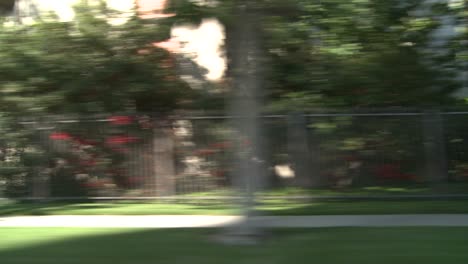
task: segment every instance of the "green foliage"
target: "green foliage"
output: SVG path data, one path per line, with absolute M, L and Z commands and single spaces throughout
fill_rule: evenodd
M 422 13 L 426 4 L 423 0 L 399 1 L 356 0 L 352 1 L 323 0 L 319 1 L 298 0 L 290 1 L 260 0 L 251 5 L 252 11 L 260 15 L 262 26 L 261 38 L 265 58 L 256 58 L 264 60 L 268 72 L 266 90 L 271 103 L 267 110 L 294 110 L 298 108 L 305 110 L 320 107 L 377 107 L 400 106 L 435 106 L 451 103 L 451 94 L 462 86 L 456 79 L 456 75 L 462 65 L 455 63 L 466 54 L 466 47 L 448 44 L 435 50 L 430 48 L 432 35 L 441 23 L 439 17 L 464 4 L 434 4 L 430 13 Z M 244 3 L 240 1 L 219 1 L 215 7 L 197 6 L 195 1 L 173 0 L 172 10 L 177 13 L 174 21 L 189 21 L 191 17 L 198 17 L 195 21 L 204 16 L 217 17 L 226 25 L 226 51 L 231 60 L 229 72 L 235 72 L 236 53 L 232 51 L 238 45 L 236 31 L 240 19 L 236 15 L 235 6 Z
M 41 120 L 33 117 L 60 114 L 68 117 L 113 112 L 127 112 L 131 111 L 167 113 L 188 104 L 194 93 L 177 77 L 175 60 L 169 52 L 153 44 L 165 40 L 169 37 L 170 25 L 159 20 L 145 20 L 138 17 L 136 12 L 130 15 L 126 23 L 118 25 L 110 23 L 111 19 L 124 15 L 108 8 L 102 1 L 100 5 L 92 5 L 83 1 L 75 7 L 75 19 L 71 22 L 61 22 L 56 14 L 45 14 L 38 17 L 34 23 L 28 25 L 0 23 L 0 114 L 0 148 L 2 159 L 0 163 L 0 192 L 10 196 L 23 195 L 28 192 L 27 187 L 32 178 L 39 176 L 54 158 L 76 158 L 76 153 L 60 155 L 50 152 L 47 130 L 37 130 L 47 125 L 51 130 L 56 124 L 43 125 L 51 120 Z M 93 139 L 100 136 L 95 127 L 91 129 L 81 123 L 78 128 L 67 126 L 76 138 Z M 26 117 L 39 122 L 25 125 L 18 122 Z M 68 170 L 62 170 L 54 174 L 64 174 L 63 178 L 74 176 Z M 106 131 L 107 137 L 116 136 L 114 131 Z M 119 159 L 115 157 L 111 157 L 112 162 Z M 69 146 L 64 141 L 62 146 Z
M 194 264 L 215 263 L 223 264 L 236 263 L 241 264 L 264 263 L 291 263 L 304 264 L 312 261 L 324 264 L 346 263 L 350 264 L 379 262 L 383 264 L 416 262 L 430 264 L 445 263 L 449 264 L 466 263 L 467 257 L 464 250 L 467 246 L 466 235 L 468 229 L 464 227 L 342 227 L 338 228 L 296 228 L 268 230 L 268 239 L 262 240 L 257 246 L 227 245 L 214 241 L 219 229 L 173 229 L 87 228 L 2 228 L 1 231 L 5 238 L 0 241 L 0 256 L 4 262 L 21 264 L 33 262 L 39 264 L 71 263 L 70 259 L 78 259 L 86 264 L 141 263 L 148 262 L 149 259 L 167 263 L 181 263 L 189 261 Z
M 352 109 L 396 108 L 405 107 L 426 108 L 446 106 L 454 102 L 453 93 L 464 86 L 457 77 L 463 71 L 466 48 L 459 39 L 463 36 L 449 37 L 442 43 L 435 43 L 435 36 L 443 23 L 442 16 L 449 15 L 466 19 L 461 11 L 463 4 L 444 3 L 430 4 L 422 0 L 401 1 L 353 0 L 349 1 L 331 0 L 312 1 L 306 0 L 281 1 L 269 0 L 246 1 L 238 0 L 217 1 L 218 5 L 213 7 L 201 6 L 196 7 L 195 1 L 173 1 L 174 21 L 190 21 L 189 17 L 197 17 L 194 22 L 205 16 L 218 17 L 226 27 L 226 53 L 230 62 L 228 66 L 228 78 L 237 78 L 236 73 L 246 71 L 245 65 L 236 61 L 247 51 L 240 51 L 245 35 L 239 34 L 244 23 L 239 15 L 239 5 L 249 8 L 248 12 L 256 14 L 259 25 L 250 25 L 260 29 L 256 32 L 263 53 L 255 58 L 266 73 L 263 90 L 267 96 L 266 112 L 306 112 L 321 109 L 344 109 L 345 113 Z M 416 175 L 415 168 L 420 167 L 419 135 L 421 130 L 418 125 L 420 121 L 409 118 L 370 119 L 353 117 L 348 120 L 340 120 L 336 118 L 314 118 L 309 127 L 310 134 L 319 138 L 318 148 L 326 168 L 338 168 L 337 161 L 346 165 L 341 156 L 355 156 L 373 166 L 385 163 L 399 163 L 404 171 Z M 466 23 L 456 22 L 461 31 Z M 367 170 L 372 174 L 374 169 L 367 166 Z M 380 161 L 375 157 L 384 157 Z
M 97 7 L 88 5 L 83 2 L 75 7 L 76 16 L 74 22 L 60 22 L 55 15 L 44 16 L 31 26 L 13 26 L 1 25 L 0 34 L 0 57 L 2 61 L 0 68 L 1 111 L 41 112 L 72 112 L 87 113 L 136 110 L 145 111 L 168 111 L 178 107 L 181 98 L 188 94 L 187 87 L 176 77 L 175 66 L 168 52 L 151 44 L 169 37 L 169 27 L 155 21 L 140 19 L 135 13 L 124 25 L 110 25 L 107 20 L 120 14 L 102 5 Z

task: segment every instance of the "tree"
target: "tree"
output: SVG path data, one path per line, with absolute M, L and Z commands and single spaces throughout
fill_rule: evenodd
M 2 110 L 35 113 L 96 113 L 122 111 L 171 111 L 180 106 L 184 99 L 189 99 L 191 93 L 187 85 L 178 79 L 173 59 L 168 52 L 151 44 L 168 38 L 169 28 L 154 20 L 144 20 L 133 14 L 125 24 L 118 26 L 109 24 L 108 19 L 117 16 L 117 12 L 106 7 L 104 3 L 97 7 L 85 3 L 75 6 L 76 16 L 73 22 L 61 22 L 52 14 L 40 17 L 35 24 L 26 26 L 12 26 L 2 25 L 0 36 L 0 55 L 4 63 L 0 66 L 1 100 Z
M 195 94 L 186 83 L 179 79 L 174 58 L 171 53 L 153 44 L 168 38 L 170 27 L 161 23 L 159 19 L 141 19 L 136 12 L 129 17 L 127 22 L 121 25 L 111 25 L 108 20 L 122 14 L 108 8 L 103 1 L 98 7 L 84 1 L 75 7 L 75 19 L 70 22 L 61 22 L 55 14 L 41 15 L 32 25 L 13 25 L 6 23 L 0 24 L 0 57 L 2 61 L 0 68 L 0 112 L 4 113 L 5 129 L 9 131 L 21 131 L 20 135 L 15 134 L 16 140 L 11 142 L 0 142 L 0 148 L 14 149 L 21 153 L 17 166 L 32 169 L 26 173 L 16 173 L 22 186 L 27 186 L 28 179 L 39 179 L 46 165 L 60 175 L 57 179 L 66 179 L 71 187 L 72 180 L 80 173 L 107 179 L 104 172 L 107 167 L 117 170 L 139 145 L 141 152 L 153 153 L 153 145 L 170 140 L 168 133 L 160 133 L 163 129 L 155 129 L 151 126 L 142 128 L 142 115 L 122 116 L 133 120 L 127 124 L 114 124 L 112 128 L 99 129 L 106 132 L 96 133 L 100 125 L 93 123 L 89 126 L 82 123 L 74 123 L 62 126 L 53 131 L 34 129 L 47 127 L 40 123 L 30 127 L 32 131 L 20 126 L 18 122 L 22 117 L 40 117 L 46 115 L 62 115 L 67 118 L 76 117 L 104 116 L 108 119 L 108 113 L 122 112 L 157 113 L 162 121 L 167 114 L 183 107 L 189 107 Z M 58 158 L 69 163 L 66 170 L 54 163 L 47 165 L 47 160 L 52 161 Z M 33 156 L 39 158 L 33 165 L 26 160 Z M 115 115 L 108 122 L 112 126 L 113 122 Z M 162 170 L 155 164 L 154 169 Z M 142 159 L 134 162 L 146 162 Z M 14 181 L 13 176 L 8 179 Z M 152 177 L 159 176 L 153 173 Z
M 230 60 L 228 64 L 228 79 L 231 86 L 228 92 L 230 99 L 228 111 L 234 117 L 232 121 L 233 128 L 234 144 L 233 177 L 234 185 L 243 197 L 241 206 L 247 218 L 245 222 L 229 230 L 222 238 L 228 242 L 252 243 L 259 234 L 258 227 L 252 226 L 250 218 L 254 212 L 253 207 L 255 203 L 254 194 L 258 191 L 263 172 L 261 164 L 263 158 L 260 128 L 258 120 L 261 111 L 263 78 L 262 62 L 263 56 L 259 35 L 261 31 L 259 22 L 262 14 L 258 12 L 257 1 L 240 0 L 231 2 L 229 10 L 234 23 L 225 23 L 228 33 L 226 50 Z M 192 3 L 179 1 L 175 6 L 177 15 L 181 12 L 181 19 L 198 20 L 200 16 L 186 15 L 190 10 L 201 11 L 198 6 Z M 250 141 L 250 146 L 246 148 L 241 142 Z
M 1 0 L 0 3 L 0 15 L 8 14 L 12 12 L 14 8 L 15 2 L 15 0 Z
M 269 66 L 265 90 L 268 100 L 269 110 L 287 110 L 293 108 L 299 108 L 303 111 L 308 108 L 355 107 L 434 106 L 452 103 L 451 94 L 462 86 L 455 78 L 458 68 L 455 62 L 455 48 L 448 42 L 435 50 L 430 48 L 433 35 L 441 23 L 439 9 L 447 8 L 448 3 L 431 6 L 423 0 L 401 1 L 379 1 L 371 0 L 342 2 L 334 0 L 310 1 L 297 0 L 291 1 L 261 0 L 254 2 L 254 9 L 261 15 L 258 36 L 262 50 L 266 52 L 266 59 L 262 63 Z M 237 42 L 236 30 L 240 22 L 235 16 L 235 8 L 239 1 L 216 1 L 210 6 L 197 4 L 197 1 L 172 0 L 173 11 L 178 15 L 172 20 L 197 23 L 202 17 L 215 17 L 221 20 L 226 29 L 226 53 L 229 61 L 227 79 L 234 75 L 238 55 L 236 50 Z
M 322 1 L 315 3 L 308 1 L 298 1 L 300 13 L 288 19 L 274 17 L 267 28 L 272 33 L 268 34 L 270 41 L 269 50 L 273 51 L 275 75 L 279 77 L 274 88 L 273 98 L 281 98 L 286 105 L 289 99 L 309 97 L 309 107 L 367 107 L 422 106 L 448 104 L 451 94 L 461 86 L 455 79 L 453 49 L 447 46 L 447 53 L 427 49 L 431 41 L 431 35 L 438 26 L 435 13 L 419 15 L 418 11 L 424 8 L 424 1 L 407 1 L 404 5 L 397 1 L 352 1 L 346 4 L 333 1 Z M 433 67 L 439 65 L 444 67 Z
M 455 56 L 460 49 L 451 45 L 449 40 L 434 47 L 434 35 L 442 23 L 441 12 L 446 14 L 447 3 L 433 5 L 421 0 L 395 1 L 358 0 L 345 2 L 334 0 L 309 1 L 303 0 L 287 1 L 259 0 L 251 2 L 250 6 L 258 15 L 256 36 L 258 44 L 264 55 L 258 63 L 263 67 L 266 81 L 261 84 L 266 103 L 262 110 L 275 112 L 294 111 L 303 112 L 329 108 L 360 109 L 398 107 L 415 107 L 426 108 L 446 106 L 454 102 L 453 93 L 462 87 L 456 76 L 460 69 Z M 227 79 L 232 82 L 231 93 L 235 94 L 239 88 L 235 84 L 239 73 L 245 70 L 245 64 L 241 62 L 245 51 L 240 50 L 242 39 L 238 32 L 243 22 L 236 14 L 235 9 L 245 4 L 241 1 L 214 1 L 212 5 L 202 5 L 197 1 L 173 0 L 173 12 L 178 14 L 171 20 L 196 23 L 203 17 L 217 17 L 226 27 L 226 53 L 229 61 Z M 338 147 L 354 140 L 355 135 L 349 135 L 334 144 L 334 156 Z M 310 131 L 318 133 L 319 124 L 303 124 L 303 130 L 308 125 Z M 344 127 L 349 127 L 357 120 L 352 120 Z M 393 129 L 390 124 L 384 124 L 389 130 Z M 371 131 L 380 125 L 368 127 Z M 335 126 L 343 122 L 335 120 Z

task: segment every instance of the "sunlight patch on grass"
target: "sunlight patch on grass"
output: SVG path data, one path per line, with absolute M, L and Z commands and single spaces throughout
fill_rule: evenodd
M 53 243 L 68 239 L 71 237 L 76 238 L 91 236 L 104 235 L 126 232 L 130 231 L 130 229 L 93 228 L 30 228 L 12 227 L 10 228 L 0 228 L 2 239 L 0 239 L 0 252 L 8 250 L 25 248 L 46 243 Z
M 349 264 L 375 263 L 384 264 L 402 263 L 451 264 L 468 263 L 468 255 L 466 251 L 468 244 L 467 236 L 468 228 L 438 227 L 396 228 L 323 228 L 275 229 L 269 230 L 269 237 L 256 246 L 224 245 L 213 241 L 212 236 L 221 230 L 193 229 L 142 229 L 136 230 L 118 229 L 56 228 L 24 228 L 8 229 L 0 228 L 0 233 L 5 236 L 0 242 L 0 263 L 31 264 L 75 263 L 98 264 L 168 263 L 215 264 L 255 264 L 270 263 L 279 264 L 284 263 L 307 264 L 311 263 L 330 264 L 344 263 Z

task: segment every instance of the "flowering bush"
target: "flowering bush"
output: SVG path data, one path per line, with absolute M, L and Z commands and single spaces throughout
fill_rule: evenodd
M 109 187 L 130 188 L 140 184 L 144 181 L 141 177 L 133 177 L 126 168 L 131 151 L 144 141 L 146 130 L 151 127 L 147 118 L 142 118 L 127 116 L 111 116 L 103 123 L 92 123 L 88 128 L 86 123 L 71 124 L 66 127 L 62 127 L 60 131 L 50 133 L 49 138 L 53 142 L 60 144 L 60 148 L 52 149 L 53 156 L 65 162 L 73 175 L 76 182 L 83 188 L 87 190 L 92 190 L 101 189 Z M 55 162 L 54 167 L 60 166 Z M 58 184 L 56 188 L 62 188 Z
M 378 166 L 377 166 L 375 170 L 376 175 L 381 179 L 396 180 L 412 180 L 416 178 L 414 175 L 403 173 L 399 164 L 383 164 Z
M 52 133 L 49 137 L 50 139 L 55 140 L 71 140 L 72 138 L 72 136 L 69 136 L 71 135 L 65 132 L 56 132 Z
M 129 116 L 113 116 L 108 119 L 109 122 L 115 125 L 128 125 L 132 123 L 133 122 L 133 118 Z

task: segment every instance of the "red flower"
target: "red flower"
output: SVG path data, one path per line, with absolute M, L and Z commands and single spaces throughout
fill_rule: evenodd
M 114 136 L 107 138 L 106 143 L 109 145 L 119 145 L 129 143 L 137 142 L 138 140 L 138 138 L 129 136 Z
M 81 145 L 92 146 L 96 146 L 97 144 L 98 143 L 92 140 L 90 140 L 79 138 L 74 138 L 75 142 Z
M 406 174 L 402 172 L 400 166 L 396 164 L 383 164 L 378 167 L 375 171 L 379 178 L 386 179 L 398 179 L 403 180 L 414 179 L 417 178 L 413 175 Z
M 381 178 L 394 178 L 398 176 L 399 172 L 399 166 L 398 166 L 394 164 L 384 164 L 377 167 L 375 173 Z
M 224 149 L 232 147 L 232 143 L 228 141 L 223 141 L 225 142 L 220 142 L 212 144 L 211 143 L 211 147 L 219 149 Z
M 53 140 L 68 140 L 72 139 L 71 135 L 67 133 L 63 132 L 54 132 L 49 135 L 49 138 Z
M 113 116 L 108 119 L 108 121 L 115 125 L 127 125 L 132 123 L 133 119 L 132 117 L 128 116 Z

